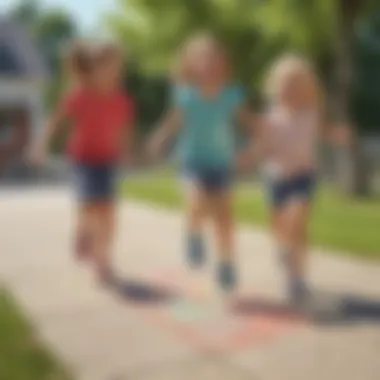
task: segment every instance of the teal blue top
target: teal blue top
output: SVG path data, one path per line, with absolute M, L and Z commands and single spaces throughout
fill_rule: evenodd
M 234 126 L 237 110 L 242 102 L 243 94 L 240 88 L 237 86 L 228 85 L 220 93 L 212 98 L 206 98 L 195 88 L 187 86 L 179 86 L 174 89 L 173 100 L 173 106 L 182 111 L 183 123 L 178 144 L 178 153 L 181 164 L 185 166 L 208 168 L 223 168 L 232 166 L 234 160 L 236 140 Z

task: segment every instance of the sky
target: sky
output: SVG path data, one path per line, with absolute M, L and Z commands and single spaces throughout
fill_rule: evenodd
M 81 30 L 85 33 L 90 32 L 96 28 L 101 24 L 101 16 L 104 12 L 112 10 L 117 0 L 40 0 L 40 2 L 45 9 L 65 9 L 76 19 Z M 6 12 L 18 4 L 20 0 L 0 0 L 0 13 Z

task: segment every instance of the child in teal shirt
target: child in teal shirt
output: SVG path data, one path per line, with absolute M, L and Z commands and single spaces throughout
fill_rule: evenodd
M 234 257 L 234 223 L 232 203 L 232 184 L 236 152 L 236 136 L 235 125 L 237 120 L 250 124 L 250 114 L 243 109 L 243 94 L 239 87 L 229 83 L 229 69 L 228 60 L 224 50 L 217 41 L 210 37 L 198 37 L 189 41 L 182 54 L 180 65 L 181 72 L 180 79 L 183 83 L 177 83 L 173 92 L 172 106 L 162 126 L 152 139 L 151 150 L 155 153 L 161 150 L 164 143 L 175 133 L 179 133 L 177 154 L 185 184 L 187 225 L 187 256 L 189 265 L 193 268 L 201 268 L 206 260 L 202 231 L 205 218 L 211 213 L 215 226 L 217 247 L 219 255 L 217 274 L 217 280 L 223 291 L 232 291 L 238 282 Z

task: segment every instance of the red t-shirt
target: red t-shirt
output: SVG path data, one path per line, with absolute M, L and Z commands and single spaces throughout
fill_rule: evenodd
M 134 115 L 133 103 L 131 98 L 119 91 L 117 91 L 107 94 L 98 93 L 87 89 L 79 89 L 68 94 L 63 101 L 63 105 L 64 111 L 73 123 L 73 128 L 68 147 L 68 153 L 76 161 L 93 164 L 104 164 L 115 163 L 118 159 L 123 148 L 123 144 L 125 128 L 130 127 L 133 121 Z

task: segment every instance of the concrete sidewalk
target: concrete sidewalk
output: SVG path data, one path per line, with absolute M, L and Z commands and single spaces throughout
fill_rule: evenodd
M 357 262 L 315 252 L 311 264 L 313 284 L 337 302 L 342 301 L 339 317 L 329 323 L 308 322 L 284 333 L 274 334 L 270 340 L 263 342 L 252 340 L 252 344 L 239 349 L 234 346 L 216 353 L 208 353 L 184 339 L 173 329 L 167 328 L 149 317 L 149 308 L 137 306 L 96 287 L 89 271 L 71 261 L 71 233 L 73 226 L 73 211 L 68 192 L 60 188 L 22 191 L 11 189 L 0 192 L 0 278 L 13 293 L 35 323 L 43 338 L 74 372 L 79 380 L 188 380 L 224 380 L 256 379 L 263 380 L 339 380 L 380 379 L 380 266 Z M 120 225 L 116 260 L 123 277 L 139 279 L 155 273 L 182 273 L 182 225 L 179 215 L 128 202 L 120 207 Z M 241 279 L 241 292 L 253 300 L 262 299 L 274 304 L 281 302 L 281 281 L 269 238 L 264 232 L 241 228 L 237 237 Z

